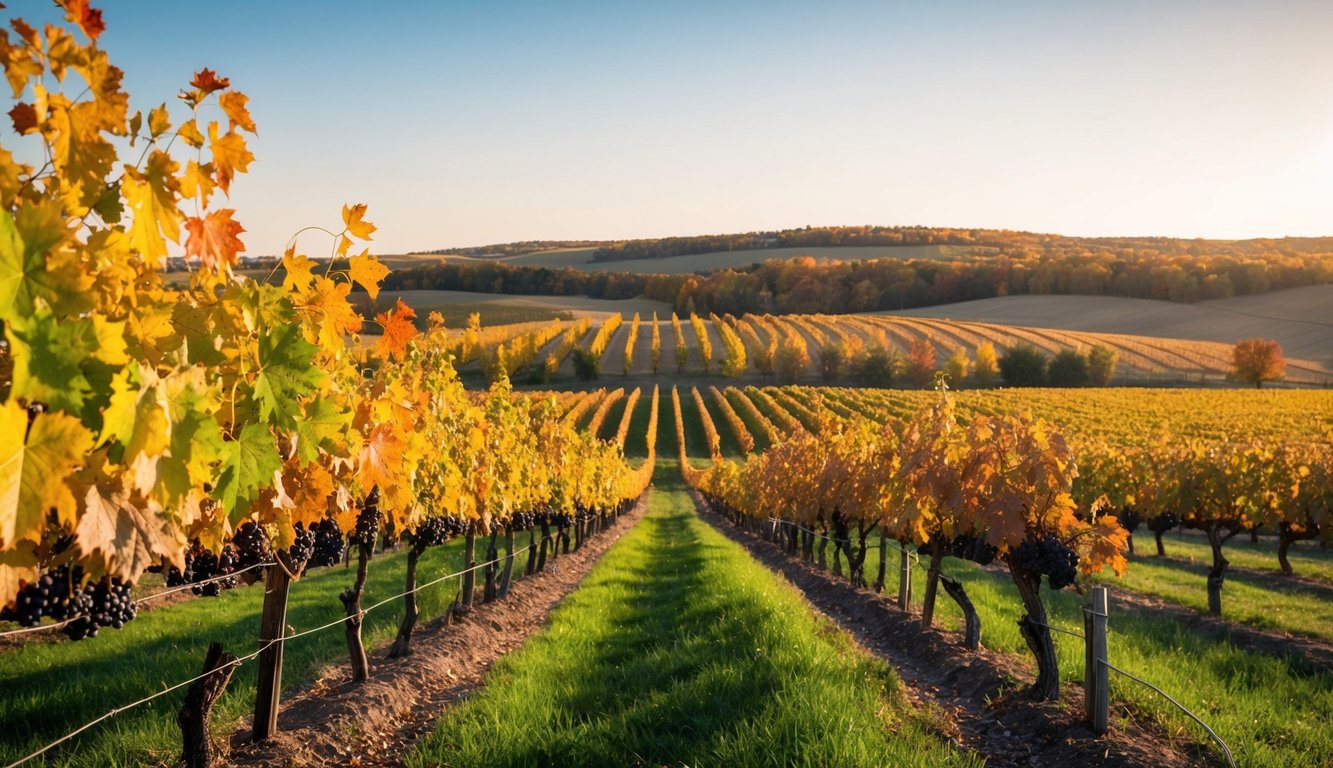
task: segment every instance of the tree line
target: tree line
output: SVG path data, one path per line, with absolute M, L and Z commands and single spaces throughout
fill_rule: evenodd
M 1011 247 L 953 258 L 821 260 L 809 256 L 769 260 L 743 268 L 700 274 L 669 275 L 638 272 L 588 272 L 570 268 L 519 266 L 501 262 L 471 263 L 448 261 L 394 272 L 385 279 L 385 290 L 447 290 L 524 295 L 584 295 L 596 298 L 621 299 L 643 296 L 672 304 L 678 312 L 733 314 L 808 314 L 895 310 L 1011 295 L 1099 295 L 1192 302 L 1333 282 L 1333 250 L 1315 250 L 1323 239 L 1310 239 L 1293 246 L 1289 241 L 1244 241 L 1217 251 L 1184 248 L 1197 241 L 1167 241 L 1167 246 L 1104 248 L 1062 247 Z M 1266 250 L 1255 245 L 1260 242 L 1274 244 Z

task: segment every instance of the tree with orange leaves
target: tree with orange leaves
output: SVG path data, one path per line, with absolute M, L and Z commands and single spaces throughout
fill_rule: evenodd
M 1232 376 L 1239 381 L 1253 384 L 1259 389 L 1264 381 L 1276 381 L 1285 378 L 1286 363 L 1280 345 L 1274 340 L 1267 340 L 1259 338 L 1253 338 L 1240 341 L 1234 347 L 1232 353 Z

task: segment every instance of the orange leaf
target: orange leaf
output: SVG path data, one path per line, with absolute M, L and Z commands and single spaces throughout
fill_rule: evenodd
M 227 91 L 219 96 L 219 105 L 228 116 L 230 123 L 229 129 L 233 129 L 238 126 L 244 130 L 253 134 L 257 132 L 256 126 L 247 108 L 248 96 L 238 91 Z
M 378 484 L 391 485 L 395 477 L 394 470 L 402 465 L 403 442 L 388 424 L 379 424 L 372 430 L 360 455 L 360 477 L 363 488 L 369 489 Z
M 414 323 L 415 312 L 399 298 L 393 312 L 378 313 L 376 320 L 383 328 L 382 334 L 375 348 L 377 354 L 387 357 L 401 359 L 405 353 L 407 343 L 417 336 L 418 332 Z
M 233 209 L 221 209 L 207 214 L 206 218 L 191 217 L 186 220 L 185 225 L 188 235 L 185 246 L 185 256 L 187 258 L 199 257 L 207 268 L 214 269 L 234 265 L 237 260 L 237 253 L 244 250 L 244 245 L 238 236 L 244 230 L 240 223 L 232 219 Z
M 80 28 L 94 43 L 105 29 L 105 24 L 102 17 L 102 11 L 91 7 L 88 0 L 60 0 L 67 12 L 66 19 L 71 22 L 77 24 Z
M 342 215 L 348 233 L 353 237 L 363 240 L 371 240 L 371 234 L 378 228 L 374 225 L 362 219 L 367 209 L 367 205 L 363 203 L 350 206 L 344 206 Z
M 369 256 L 367 251 L 350 259 L 350 276 L 353 281 L 365 288 L 371 299 L 376 299 L 378 294 L 380 281 L 391 271 L 379 261 L 377 257 Z

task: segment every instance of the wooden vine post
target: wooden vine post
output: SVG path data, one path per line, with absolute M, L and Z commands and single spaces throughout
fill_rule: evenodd
M 1098 586 L 1092 589 L 1090 605 L 1085 610 L 1085 634 L 1086 642 L 1085 675 L 1085 702 L 1088 724 L 1096 734 L 1107 733 L 1109 718 L 1109 673 L 1107 653 L 1108 593 L 1107 588 Z
M 257 659 L 258 667 L 258 677 L 253 726 L 253 742 L 264 741 L 277 731 L 277 720 L 281 687 L 281 678 L 287 605 L 291 578 L 283 561 L 285 554 L 279 553 L 278 562 L 265 568 L 265 594 L 261 617 L 259 642 L 262 649 Z

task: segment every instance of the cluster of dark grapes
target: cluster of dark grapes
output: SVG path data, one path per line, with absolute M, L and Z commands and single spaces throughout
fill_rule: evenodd
M 193 584 L 192 593 L 212 597 L 220 596 L 222 590 L 234 587 L 237 583 L 236 577 L 228 576 L 238 569 L 237 555 L 231 544 L 224 545 L 220 554 L 215 554 L 194 540 L 185 555 L 185 567 L 183 571 L 173 567 L 168 570 L 166 578 L 167 585 L 172 587 Z M 214 582 L 209 580 L 220 576 L 227 576 Z
M 110 626 L 118 629 L 137 615 L 137 608 L 132 598 L 130 586 L 117 579 L 104 579 L 96 584 L 79 585 L 83 578 L 82 568 L 64 566 L 41 575 L 35 582 L 25 585 L 20 591 L 13 609 L 0 613 L 0 619 L 14 621 L 25 627 L 37 626 L 44 616 L 58 622 L 72 620 L 60 630 L 72 640 L 95 636 L 100 628 Z
M 232 543 L 237 560 L 238 567 L 245 568 L 273 561 L 273 556 L 265 530 L 252 520 L 241 525 L 233 534 Z
M 337 521 L 331 518 L 325 518 L 312 528 L 314 536 L 313 551 L 310 557 L 306 561 L 306 568 L 328 567 L 336 564 L 342 560 L 345 552 L 345 539 Z
M 958 558 L 971 561 L 983 566 L 988 565 L 995 560 L 996 549 L 987 543 L 983 537 L 967 536 L 957 536 L 945 547 L 948 554 Z
M 1053 538 L 1025 539 L 1013 552 L 1014 563 L 1022 570 L 1039 573 L 1046 576 L 1052 589 L 1059 590 L 1074 583 L 1077 575 L 1078 556 L 1076 552 L 1059 540 Z
M 435 546 L 440 545 L 463 533 L 465 526 L 461 519 L 451 516 L 437 516 L 429 518 L 418 526 L 409 538 L 415 545 L 424 546 Z
M 287 551 L 289 560 L 298 566 L 309 561 L 314 551 L 316 536 L 314 528 L 307 530 L 302 523 L 298 522 L 294 527 L 294 539 Z
M 131 594 L 131 587 L 117 579 L 104 579 L 97 583 L 84 586 L 70 602 L 70 615 L 77 618 L 60 629 L 72 641 L 96 636 L 101 627 L 121 628 L 137 616 L 137 608 Z
M 357 517 L 355 529 L 350 537 L 351 544 L 362 545 L 374 545 L 379 535 L 381 523 L 381 514 L 378 506 L 379 500 L 379 492 L 376 487 L 367 497 Z
M 45 615 L 59 622 L 68 617 L 71 593 L 71 579 L 68 567 L 62 567 L 56 570 L 44 573 L 34 582 L 25 585 L 17 595 L 14 608 L 3 612 L 0 618 L 9 621 L 14 621 L 25 627 L 37 626 Z M 76 573 L 81 571 L 76 568 Z
M 571 515 L 564 512 L 551 512 L 549 515 L 549 521 L 552 526 L 560 528 L 570 527 L 572 520 Z
M 509 525 L 509 529 L 513 531 L 527 530 L 533 528 L 536 523 L 536 516 L 531 512 L 516 512 L 511 515 Z

